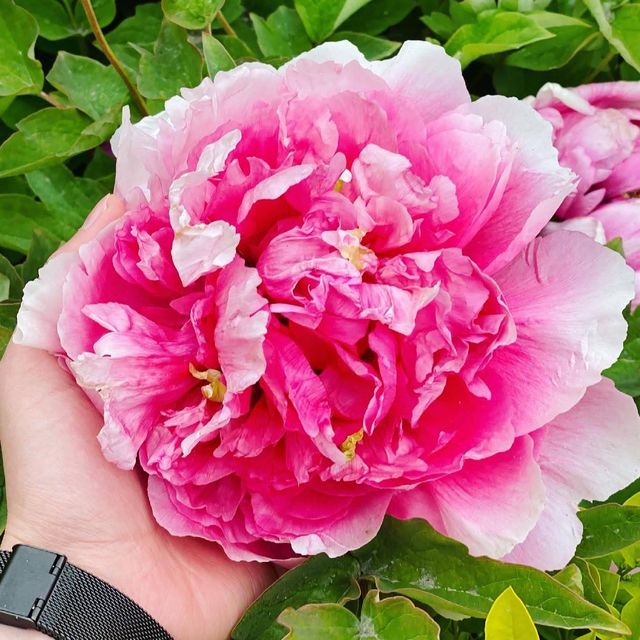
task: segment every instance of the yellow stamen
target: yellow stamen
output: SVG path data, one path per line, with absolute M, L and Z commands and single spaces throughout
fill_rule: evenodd
M 334 191 L 338 192 L 339 193 L 341 192 L 343 188 L 345 183 L 344 180 L 340 179 L 338 179 L 334 187 Z
M 364 430 L 360 428 L 360 430 L 348 436 L 343 442 L 340 446 L 341 451 L 344 453 L 347 460 L 352 460 L 355 456 L 356 449 L 357 443 L 363 439 L 364 434 Z
M 200 371 L 191 362 L 189 365 L 189 372 L 195 379 L 207 381 L 209 384 L 202 386 L 201 391 L 202 395 L 208 400 L 215 402 L 222 402 L 226 391 L 226 386 L 221 380 L 222 375 L 220 371 L 216 369 L 208 369 L 205 371 Z
M 359 229 L 355 229 L 348 232 L 348 234 L 355 238 L 359 244 L 347 244 L 341 245 L 339 249 L 342 257 L 348 260 L 360 271 L 364 270 L 365 266 L 363 258 L 367 255 L 373 254 L 372 250 L 360 244 L 361 241 L 366 234 L 366 231 Z
M 638 190 L 630 191 L 625 193 L 623 196 L 625 198 L 640 198 L 640 189 Z

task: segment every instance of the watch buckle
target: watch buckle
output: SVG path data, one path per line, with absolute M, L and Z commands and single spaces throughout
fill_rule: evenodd
M 49 599 L 66 561 L 65 556 L 26 545 L 16 545 L 6 566 L 0 577 L 0 624 L 36 630 L 39 618 Z

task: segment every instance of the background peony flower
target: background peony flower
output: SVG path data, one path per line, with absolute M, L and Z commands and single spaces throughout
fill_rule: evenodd
M 409 42 L 389 61 L 369 63 L 352 44 L 323 44 L 277 70 L 264 64 L 245 64 L 168 101 L 164 112 L 131 125 L 127 111 L 113 142 L 117 163 L 116 192 L 126 201 L 129 213 L 76 255 L 54 258 L 27 288 L 15 340 L 57 352 L 105 415 L 100 440 L 106 457 L 124 469 L 139 463 L 149 476 L 149 495 L 156 519 L 174 535 L 194 535 L 219 542 L 232 559 L 285 560 L 322 551 L 335 556 L 362 545 L 376 535 L 385 514 L 425 518 L 439 530 L 465 542 L 474 554 L 504 557 L 545 568 L 558 568 L 570 558 L 580 537 L 577 501 L 605 497 L 640 475 L 640 422 L 633 402 L 600 376 L 619 354 L 626 329 L 621 313 L 633 293 L 633 275 L 620 256 L 580 233 L 564 232 L 536 238 L 574 186 L 573 173 L 559 165 L 549 125 L 530 108 L 514 99 L 487 97 L 471 103 L 457 62 L 431 43 Z
M 640 300 L 640 196 L 640 82 L 609 82 L 584 85 L 573 89 L 567 89 L 551 83 L 542 88 L 533 103 L 538 112 L 552 124 L 554 131 L 554 143 L 559 151 L 559 160 L 562 165 L 573 170 L 579 177 L 577 192 L 568 196 L 558 211 L 559 216 L 570 220 L 589 216 L 601 222 L 605 243 L 620 237 L 627 262 L 636 272 L 636 294 L 631 306 L 636 307 Z M 593 223 L 577 221 L 563 227 L 582 231 L 594 238 Z

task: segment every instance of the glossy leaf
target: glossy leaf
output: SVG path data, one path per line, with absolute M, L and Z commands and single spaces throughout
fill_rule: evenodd
M 235 62 L 233 58 L 220 41 L 210 34 L 204 33 L 202 37 L 203 53 L 209 76 L 213 78 L 218 71 L 224 71 L 229 70 L 235 67 Z
M 559 26 L 550 26 L 546 27 L 555 37 L 535 42 L 509 55 L 506 59 L 507 64 L 527 69 L 542 71 L 559 68 L 567 64 L 574 56 L 597 38 L 600 34 L 590 25 L 576 20 L 576 24 L 567 24 Z
M 30 93 L 36 93 L 41 90 L 44 78 L 41 63 L 34 58 L 34 45 L 38 32 L 38 26 L 36 20 L 26 11 L 11 0 L 0 0 L 0 96 L 11 96 Z
M 451 37 L 445 46 L 448 53 L 459 59 L 463 68 L 476 59 L 483 56 L 518 49 L 526 45 L 553 37 L 552 33 L 538 24 L 531 16 L 514 12 L 502 11 L 486 11 L 478 17 L 477 22 L 461 26 Z
M 362 53 L 370 60 L 378 60 L 386 58 L 394 54 L 400 47 L 401 43 L 372 36 L 364 33 L 344 32 L 340 32 L 332 35 L 331 40 L 348 40 L 355 44 Z
M 24 173 L 47 165 L 59 163 L 81 152 L 94 147 L 102 141 L 98 136 L 85 134 L 85 129 L 92 123 L 88 117 L 73 109 L 46 108 L 32 114 L 18 123 L 18 131 L 8 138 L 0 147 L 0 178 Z
M 295 7 L 309 36 L 313 42 L 320 42 L 329 36 L 344 22 L 357 11 L 368 4 L 372 0 L 295 0 Z
M 287 608 L 279 617 L 279 622 L 290 630 L 285 640 L 439 640 L 439 627 L 427 613 L 419 609 L 408 599 L 396 596 L 380 600 L 378 591 L 372 590 L 365 596 L 359 620 L 352 612 L 337 604 L 310 604 L 296 610 Z
M 177 94 L 182 87 L 192 87 L 198 84 L 202 77 L 203 60 L 199 52 L 188 40 L 188 34 L 184 29 L 170 22 L 164 22 L 152 53 L 144 52 L 140 61 L 140 73 L 138 83 L 140 91 L 145 97 L 165 100 Z
M 134 42 L 136 46 L 143 46 L 155 43 L 161 29 L 163 13 L 158 3 L 148 3 L 136 6 L 135 15 L 124 20 L 114 29 L 107 34 L 106 38 L 111 46 L 119 44 L 124 45 Z
M 259 47 L 263 54 L 268 57 L 277 57 L 290 58 L 310 48 L 311 44 L 303 25 L 298 15 L 294 10 L 287 7 L 281 6 L 265 20 L 253 12 L 250 17 L 255 30 Z
M 9 283 L 8 299 L 14 301 L 19 301 L 22 296 L 22 291 L 24 286 L 24 282 L 14 266 L 4 255 L 0 254 L 0 273 Z
M 621 620 L 627 624 L 631 630 L 631 636 L 629 636 L 627 640 L 640 640 L 640 597 L 636 597 L 626 603 L 621 612 Z
M 37 202 L 29 196 L 13 194 L 0 194 L 0 246 L 9 249 L 25 254 L 28 252 L 34 230 L 39 227 L 44 228 L 49 228 L 60 225 L 49 213 L 42 204 Z
M 216 14 L 224 3 L 224 0 L 162 0 L 162 9 L 166 16 L 173 22 L 187 29 L 202 29 L 212 22 Z
M 584 530 L 583 538 L 576 551 L 577 556 L 588 559 L 606 556 L 640 541 L 640 507 L 624 506 L 613 504 L 606 504 L 581 511 L 578 515 L 583 524 Z
M 47 76 L 47 80 L 55 87 L 67 96 L 71 105 L 84 112 L 94 119 L 98 119 L 115 110 L 119 110 L 127 101 L 129 94 L 126 86 L 113 67 L 103 65 L 89 57 L 77 56 L 64 51 L 59 53 L 52 68 Z
M 618 51 L 627 63 L 640 72 L 640 4 L 635 3 L 623 4 L 614 10 L 610 6 L 606 6 L 599 0 L 583 0 L 585 4 L 595 19 L 601 32 Z
M 98 22 L 101 27 L 106 27 L 113 21 L 116 15 L 116 0 L 91 0 L 92 5 Z M 77 0 L 74 9 L 74 18 L 77 25 L 78 33 L 86 35 L 92 32 L 82 5 L 81 1 Z
M 609 613 L 596 607 L 548 575 L 530 567 L 508 564 L 485 558 L 475 558 L 469 555 L 465 546 L 439 534 L 421 520 L 400 521 L 388 518 L 374 541 L 352 553 L 360 560 L 363 574 L 375 577 L 381 591 L 399 593 L 440 610 L 463 616 L 485 617 L 494 601 L 508 586 L 513 587 L 526 606 L 535 623 L 564 628 L 581 628 L 586 627 L 624 633 L 625 627 Z
M 95 180 L 75 177 L 68 168 L 63 165 L 59 165 L 35 171 L 26 175 L 30 187 L 51 213 L 66 224 L 72 232 L 81 226 L 88 214 L 98 202 L 108 191 L 104 184 Z
M 397 24 L 407 17 L 417 4 L 416 0 L 395 0 L 392 2 L 389 0 L 372 0 L 367 5 L 355 13 L 342 25 L 344 30 L 358 32 L 366 33 L 370 35 L 379 35 L 387 29 Z
M 74 35 L 77 31 L 72 22 L 69 15 L 62 4 L 57 0 L 15 0 L 16 4 L 27 10 L 37 21 L 40 35 L 49 40 L 60 40 Z
M 487 616 L 485 624 L 485 640 L 539 640 L 539 636 L 530 615 L 522 601 L 511 587 L 508 587 L 494 602 Z
M 268 589 L 264 593 L 247 611 L 232 633 L 233 640 L 280 640 L 286 635 L 286 631 L 277 621 L 278 616 L 287 608 L 298 608 L 309 603 L 331 603 L 340 604 L 358 597 L 360 592 L 356 581 L 359 569 L 358 563 L 352 556 L 343 556 L 332 560 L 323 554 L 311 558 L 298 567 L 286 573 Z
M 38 228 L 34 229 L 26 260 L 21 266 L 21 274 L 25 283 L 36 278 L 38 274 L 38 270 L 43 266 L 51 254 L 61 246 L 61 240 L 52 235 L 44 229 Z

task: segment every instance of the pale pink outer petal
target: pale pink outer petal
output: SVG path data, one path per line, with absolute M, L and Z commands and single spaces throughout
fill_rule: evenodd
M 416 108 L 426 123 L 447 112 L 471 101 L 463 77 L 459 61 L 448 55 L 442 47 L 423 41 L 406 41 L 395 56 L 386 60 L 369 63 L 372 70 L 383 78 L 392 90 L 404 98 Z
M 281 71 L 285 72 L 294 68 L 302 61 L 308 61 L 320 64 L 330 62 L 345 66 L 354 63 L 382 78 L 392 91 L 414 107 L 426 123 L 447 112 L 471 101 L 462 75 L 460 63 L 452 57 L 448 56 L 442 47 L 423 41 L 406 41 L 395 56 L 383 61 L 369 62 L 355 46 L 347 41 L 322 43 L 310 51 L 304 53 L 282 67 Z
M 17 316 L 17 326 L 13 336 L 13 341 L 17 344 L 45 350 L 51 353 L 60 354 L 62 350 L 57 329 L 57 322 L 62 310 L 63 298 L 63 286 L 70 269 L 79 261 L 78 252 L 65 252 L 53 257 L 40 269 L 38 278 L 26 284 L 23 295 L 22 303 Z
M 600 245 L 581 233 L 560 231 L 536 240 L 514 261 L 494 276 L 516 324 L 517 341 L 498 350 L 485 371 L 485 376 L 497 399 L 504 399 L 511 404 L 511 420 L 517 434 L 528 433 L 544 425 L 576 404 L 587 388 L 600 380 L 601 372 L 615 361 L 620 353 L 627 329 L 622 312 L 634 294 L 634 274 L 619 254 Z
M 358 498 L 352 498 L 348 517 L 339 519 L 331 526 L 316 533 L 298 537 L 291 540 L 291 546 L 296 553 L 303 555 L 315 555 L 319 553 L 325 553 L 330 557 L 337 557 L 366 544 L 378 533 L 391 499 L 391 493 L 379 490 Z M 341 500 L 338 495 L 335 500 Z
M 246 267 L 240 258 L 236 258 L 218 277 L 215 300 L 218 316 L 214 337 L 220 363 L 224 374 L 227 390 L 232 393 L 238 393 L 256 383 L 264 374 L 266 366 L 263 344 L 270 312 L 266 310 L 268 302 L 257 291 L 261 281 L 256 269 Z
M 558 222 L 549 222 L 540 234 L 544 236 L 559 231 L 574 231 L 582 233 L 600 244 L 605 244 L 607 240 L 603 224 L 593 216 L 581 216 Z
M 418 517 L 426 520 L 439 531 L 464 543 L 472 555 L 485 555 L 496 558 L 503 556 L 525 539 L 536 523 L 544 507 L 544 487 L 540 470 L 534 458 L 532 438 L 525 436 L 516 440 L 510 450 L 480 461 L 467 461 L 461 471 L 421 485 L 414 489 L 396 496 L 390 507 L 390 514 L 403 519 Z
M 200 277 L 217 270 L 229 264 L 236 255 L 236 249 L 240 241 L 240 235 L 236 231 L 235 227 L 222 220 L 217 220 L 208 224 L 200 223 L 191 225 L 188 214 L 184 213 L 179 219 L 171 252 L 172 258 L 177 271 L 184 286 L 191 284 Z
M 537 435 L 535 456 L 541 468 L 547 495 L 545 509 L 537 525 L 524 542 L 516 547 L 505 559 L 509 561 L 528 564 L 543 570 L 562 569 L 570 560 L 582 535 L 582 526 L 576 514 L 580 500 L 605 500 L 612 494 L 628 485 L 640 475 L 640 419 L 633 400 L 615 389 L 611 381 L 604 379 L 599 383 L 589 388 L 581 401 L 568 412 L 557 417 Z
M 566 196 L 574 190 L 574 173 L 558 164 L 558 154 L 552 144 L 552 126 L 529 106 L 515 99 L 498 96 L 486 96 L 463 108 L 464 112 L 474 113 L 482 116 L 486 122 L 498 120 L 506 125 L 510 140 L 516 145 L 517 151 L 507 187 L 497 210 L 466 247 L 465 252 L 482 268 L 491 274 L 514 259 L 538 234 L 549 221 Z

